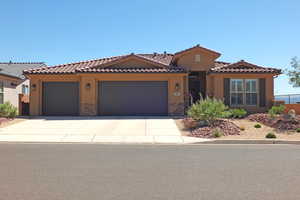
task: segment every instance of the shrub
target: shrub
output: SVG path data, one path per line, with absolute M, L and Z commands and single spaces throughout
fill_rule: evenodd
M 272 117 L 276 116 L 274 115 L 282 114 L 284 112 L 285 108 L 285 106 L 281 104 L 282 105 L 277 106 L 273 106 L 271 107 L 273 108 L 269 109 L 268 114 Z
M 243 130 L 244 132 L 245 128 L 244 126 L 240 126 L 239 128 L 242 132 Z
M 5 102 L 4 104 L 0 104 L 0 117 L 15 118 L 18 113 L 17 112 L 17 108 L 13 106 L 10 102 Z
M 188 110 L 188 116 L 192 118 L 197 121 L 202 120 L 206 121 L 209 125 L 210 124 L 216 120 L 217 118 L 222 117 L 222 115 L 227 108 L 221 100 L 214 99 L 210 98 L 206 98 L 199 101 L 192 105 Z
M 300 128 L 298 128 L 297 127 L 296 132 L 300 133 Z
M 223 136 L 223 135 L 222 131 L 218 128 L 217 128 L 213 130 L 212 133 L 213 137 L 218 138 L 222 136 Z
M 232 116 L 232 112 L 231 114 L 230 110 L 227 110 L 223 112 L 220 117 L 223 118 L 231 118 Z
M 288 118 L 291 119 L 295 119 L 296 117 L 296 111 L 294 109 L 290 109 L 288 112 Z
M 261 125 L 259 124 L 255 124 L 254 127 L 257 128 L 261 128 Z
M 268 139 L 273 138 L 277 138 L 275 134 L 271 132 L 267 134 L 266 134 L 265 138 L 270 138 Z
M 242 118 L 246 116 L 247 115 L 247 111 L 243 109 L 231 109 L 230 112 L 231 112 L 231 116 L 234 118 Z

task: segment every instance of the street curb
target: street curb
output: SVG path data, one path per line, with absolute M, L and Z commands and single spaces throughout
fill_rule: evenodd
M 193 144 L 287 144 L 300 145 L 300 141 L 295 141 L 277 140 L 214 140 L 210 141 L 208 141 L 196 143 Z

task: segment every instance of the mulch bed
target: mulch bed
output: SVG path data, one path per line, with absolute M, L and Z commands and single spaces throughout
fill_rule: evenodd
M 224 136 L 231 135 L 240 135 L 240 130 L 238 126 L 228 120 L 225 120 L 221 119 L 216 121 L 211 125 L 197 128 L 196 128 L 192 130 L 190 136 L 196 137 L 207 138 L 211 138 L 215 137 L 213 135 L 215 129 L 219 129 L 222 133 Z
M 258 122 L 263 124 L 267 126 L 275 128 L 280 131 L 290 130 L 294 130 L 298 128 L 300 128 L 300 117 L 299 115 L 297 116 L 293 119 L 287 117 L 287 115 L 279 115 L 273 118 L 271 118 L 268 114 L 262 113 L 256 113 L 258 114 L 253 114 L 248 116 L 247 118 L 248 120 Z

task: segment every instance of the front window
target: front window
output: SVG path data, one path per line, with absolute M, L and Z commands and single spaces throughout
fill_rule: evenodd
M 257 90 L 257 79 L 231 79 L 230 84 L 230 103 L 232 106 L 251 105 L 257 105 L 257 97 L 258 99 Z
M 4 87 L 3 82 L 0 81 L 0 104 L 3 104 L 4 102 Z

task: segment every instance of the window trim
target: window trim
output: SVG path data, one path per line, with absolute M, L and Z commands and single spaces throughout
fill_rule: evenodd
M 235 79 L 230 79 L 229 93 L 230 97 L 229 98 L 230 102 L 230 106 L 235 107 L 248 106 L 252 106 L 257 107 L 259 104 L 259 83 L 258 79 L 240 78 L 233 78 Z M 247 92 L 246 89 L 246 82 L 249 80 L 255 80 L 256 84 L 256 92 L 250 92 L 252 91 Z M 234 80 L 242 80 L 242 90 L 244 91 L 232 91 L 232 81 Z M 242 94 L 240 93 L 244 94 L 242 96 L 242 104 L 232 104 L 232 94 Z M 246 94 L 257 94 L 256 96 L 257 102 L 256 100 L 256 104 L 246 104 Z

